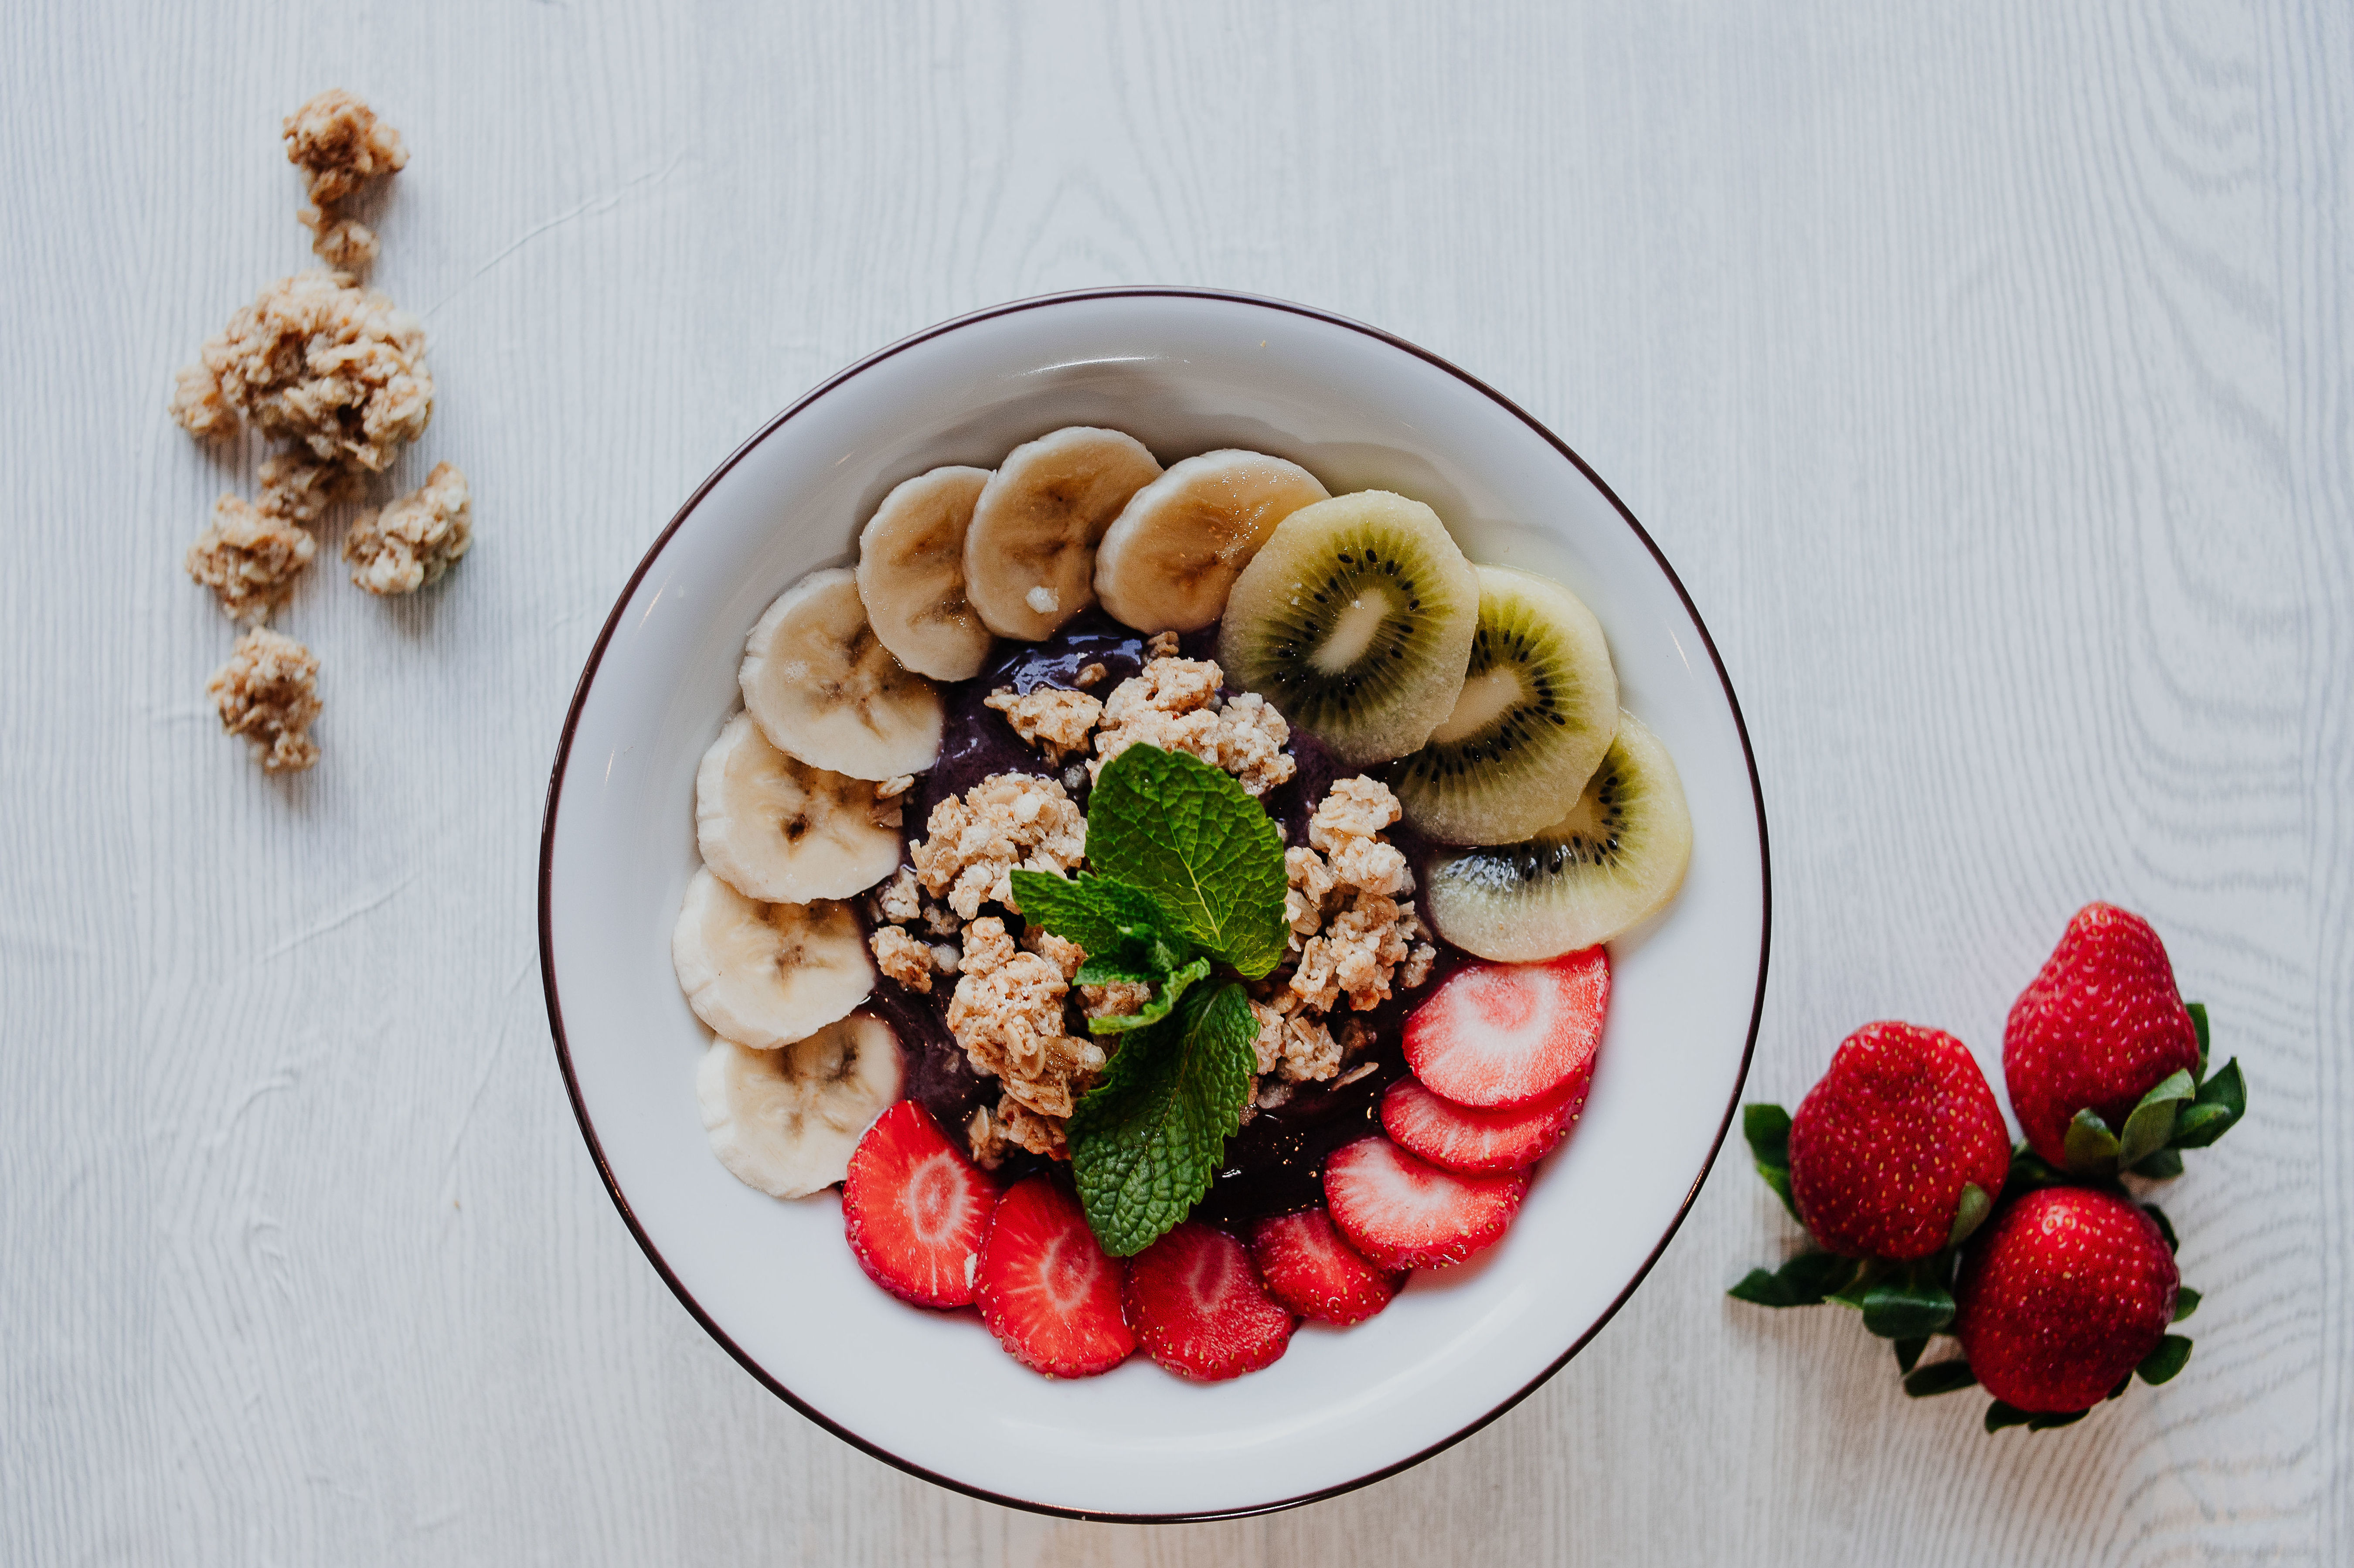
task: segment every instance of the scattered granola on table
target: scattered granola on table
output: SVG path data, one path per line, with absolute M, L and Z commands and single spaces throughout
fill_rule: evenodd
M 299 214 L 302 222 L 314 232 L 313 251 L 338 270 L 357 273 L 374 260 L 377 247 L 375 234 L 355 219 L 338 216 L 334 209 L 373 180 L 405 168 L 408 157 L 398 132 L 356 97 L 342 90 L 330 90 L 313 98 L 281 122 L 287 159 L 303 173 L 311 204 Z
M 352 582 L 379 596 L 411 592 L 438 579 L 471 546 L 471 495 L 464 474 L 447 461 L 438 464 L 422 488 L 379 509 L 361 514 L 345 536 L 342 556 L 352 567 Z
M 171 404 L 175 417 L 194 434 L 218 430 L 214 401 L 250 418 L 266 435 L 298 441 L 322 461 L 380 473 L 402 448 L 421 434 L 432 416 L 433 390 L 421 324 L 382 295 L 337 274 L 312 270 L 278 281 L 233 314 L 228 325 L 204 346 L 201 371 L 183 369 Z
M 207 690 L 214 697 L 225 731 L 250 741 L 264 769 L 271 773 L 309 769 L 318 760 L 319 749 L 307 729 L 322 709 L 317 688 L 318 661 L 301 642 L 265 628 L 256 628 L 240 638 L 228 661 L 210 678 Z
M 211 521 L 188 549 L 185 563 L 190 577 L 214 592 L 224 612 L 238 620 L 258 624 L 282 602 L 315 555 L 316 544 L 305 529 L 270 515 L 232 494 L 223 494 L 217 503 Z

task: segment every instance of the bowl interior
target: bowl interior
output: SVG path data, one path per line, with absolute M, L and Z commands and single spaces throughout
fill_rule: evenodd
M 743 1361 L 811 1414 L 902 1466 L 1011 1503 L 1100 1515 L 1198 1517 L 1320 1496 L 1407 1463 L 1475 1427 L 1545 1377 L 1602 1322 L 1663 1246 L 1712 1158 L 1744 1070 L 1764 973 L 1767 889 L 1761 813 L 1737 710 L 1704 634 L 1667 568 L 1606 493 L 1533 424 L 1460 374 L 1384 336 L 1311 312 L 1231 296 L 1141 291 L 1055 298 L 965 318 L 882 353 L 811 395 L 732 458 L 652 551 L 590 662 L 556 777 L 544 854 L 543 938 L 550 1005 L 581 1118 L 622 1210 L 687 1303 Z M 709 1036 L 682 999 L 669 963 L 669 929 L 696 859 L 692 787 L 697 758 L 738 700 L 735 673 L 744 634 L 776 593 L 811 568 L 851 561 L 857 530 L 892 484 L 939 463 L 992 465 L 1016 443 L 1080 422 L 1128 429 L 1166 462 L 1220 446 L 1257 449 L 1300 461 L 1336 493 L 1379 486 L 1428 502 L 1476 561 L 1523 567 L 1570 585 L 1606 626 L 1627 705 L 1660 736 L 1677 760 L 1694 821 L 1694 859 L 1680 899 L 1614 948 L 1615 995 L 1590 1100 L 1575 1138 L 1541 1167 L 1521 1217 L 1501 1245 L 1467 1268 L 1416 1276 L 1388 1311 L 1345 1332 L 1305 1326 L 1271 1369 L 1223 1385 L 1189 1385 L 1139 1358 L 1106 1377 L 1068 1383 L 1038 1378 L 1001 1351 L 975 1317 L 902 1307 L 866 1280 L 845 1245 L 835 1195 L 780 1203 L 737 1183 L 709 1153 L 694 1099 L 694 1066 Z

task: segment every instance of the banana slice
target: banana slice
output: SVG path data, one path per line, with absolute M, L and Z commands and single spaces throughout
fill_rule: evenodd
M 1041 641 L 1092 602 L 1096 546 L 1130 497 L 1161 474 L 1159 463 L 1140 442 L 1119 431 L 1071 426 L 1014 449 L 990 479 L 978 500 L 965 539 L 964 571 L 967 598 L 988 628 L 998 635 L 1027 641 Z
M 749 633 L 738 675 L 747 708 L 772 745 L 808 764 L 859 779 L 881 780 L 927 770 L 938 757 L 944 716 L 941 697 L 932 683 L 905 668 L 875 635 L 851 570 L 831 568 L 811 573 L 780 594 Z
M 901 1052 L 891 1028 L 874 1017 L 855 1014 L 777 1050 L 751 1050 L 722 1037 L 711 1045 L 698 1067 L 696 1086 L 699 1107 L 714 1151 L 726 1169 L 747 1184 L 778 1198 L 801 1198 L 843 1180 L 855 1145 L 880 1112 L 899 1098 L 905 1071 Z
M 1324 486 L 1298 464 L 1257 452 L 1225 449 L 1182 460 L 1134 494 L 1103 537 L 1095 558 L 1094 590 L 1105 608 L 1120 623 L 1142 632 L 1196 630 L 1220 617 L 1234 580 L 1281 519 L 1303 507 L 1330 498 Z
M 991 633 L 966 599 L 963 546 L 975 504 L 991 474 L 984 469 L 949 465 L 900 482 L 885 499 L 861 533 L 856 582 L 876 637 L 907 668 L 943 683 L 967 680 L 978 673 L 991 643 Z
M 692 1008 L 716 1033 L 751 1048 L 766 1050 L 808 1036 L 847 1014 L 871 994 L 875 974 L 856 917 L 849 906 L 838 902 L 769 903 L 748 898 L 704 868 L 692 878 L 672 935 L 674 969 Z
M 852 896 L 888 876 L 900 862 L 899 802 L 877 799 L 875 783 L 814 768 L 779 751 L 770 745 L 748 713 L 730 718 L 700 762 L 696 781 L 697 840 L 706 865 L 739 892 L 757 900 L 792 903 Z

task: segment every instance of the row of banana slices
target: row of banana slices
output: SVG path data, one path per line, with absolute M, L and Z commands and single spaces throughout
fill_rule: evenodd
M 694 1011 L 718 1036 L 698 1072 L 698 1099 L 716 1153 L 739 1180 L 779 1197 L 800 1197 L 840 1181 L 864 1128 L 900 1094 L 905 1066 L 890 1027 L 856 1011 L 871 995 L 875 973 L 849 898 L 891 875 L 901 857 L 897 797 L 939 754 L 945 710 L 938 685 L 977 675 L 995 637 L 1040 641 L 1097 599 L 1139 632 L 1194 630 L 1218 618 L 1234 579 L 1281 518 L 1328 493 L 1299 465 L 1255 452 L 1216 450 L 1163 469 L 1140 442 L 1119 431 L 1073 426 L 1016 448 L 997 470 L 939 467 L 896 485 L 862 531 L 857 568 L 813 571 L 780 594 L 748 634 L 738 676 L 745 703 L 702 758 L 696 779 L 697 843 L 705 863 L 691 881 L 672 935 L 674 969 Z

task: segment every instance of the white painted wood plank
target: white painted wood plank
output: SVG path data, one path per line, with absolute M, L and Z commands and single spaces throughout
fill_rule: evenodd
M 12 692 L 0 709 L 0 978 L 1 1559 L 11 1562 L 1209 1563 L 2335 1562 L 2354 1542 L 2354 935 L 2345 868 L 2354 858 L 2354 477 L 2349 455 L 2349 17 L 2326 3 L 1866 7 L 1155 4 L 158 5 L 20 5 L 0 24 L 0 269 L 16 286 L 0 341 L 12 401 Z M 2253 1117 L 2168 1197 L 2203 1307 L 2190 1370 L 2062 1434 L 1979 1437 L 1972 1401 L 1908 1406 L 1881 1351 L 1833 1312 L 1767 1316 L 1720 1294 L 1789 1234 L 1737 1151 L 1725 1156 L 1661 1267 L 1590 1350 L 1524 1405 L 1450 1453 L 1367 1492 L 1269 1519 L 1154 1531 L 1033 1519 L 947 1494 L 855 1453 L 772 1401 L 701 1335 L 641 1260 L 580 1149 L 547 1045 L 533 959 L 533 858 L 546 765 L 579 662 L 626 572 L 680 499 L 763 418 L 841 365 L 934 319 L 1044 289 L 1142 281 L 1219 284 L 1294 297 L 1388 326 L 1494 382 L 1575 444 L 1660 539 L 1712 627 L 1749 713 L 1776 847 L 1776 962 L 1753 1092 L 1795 1102 L 1846 1030 L 1893 1014 L 1956 1029 L 1994 1065 L 2006 1008 L 2078 903 L 2107 895 L 2150 914 L 2251 1075 Z M 416 153 L 382 212 L 379 285 L 428 318 L 440 405 L 400 484 L 448 457 L 474 480 L 482 542 L 442 588 L 378 605 L 319 570 L 283 620 L 325 660 L 327 761 L 307 779 L 266 782 L 216 732 L 200 685 L 232 635 L 176 561 L 221 488 L 251 488 L 257 447 L 201 452 L 161 415 L 170 371 L 263 282 L 308 260 L 276 119 L 336 82 L 382 107 Z

